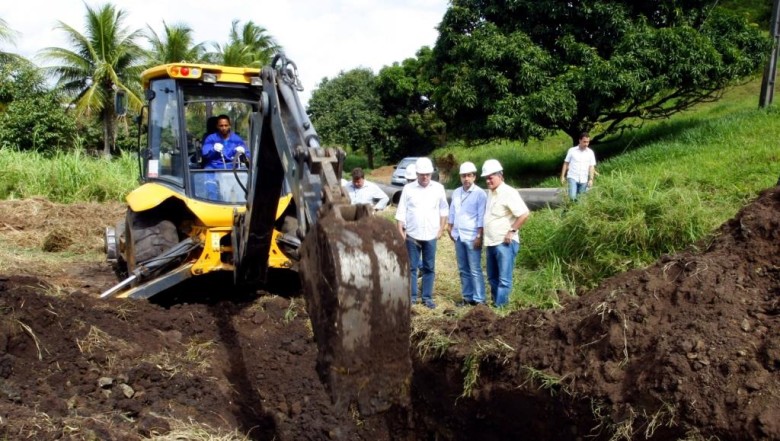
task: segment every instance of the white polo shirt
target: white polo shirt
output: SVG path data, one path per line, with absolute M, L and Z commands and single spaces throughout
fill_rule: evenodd
M 589 168 L 596 165 L 595 153 L 589 147 L 582 151 L 577 145 L 568 150 L 566 157 L 564 161 L 569 164 L 566 179 L 573 179 L 578 183 L 587 183 L 589 179 Z
M 421 187 L 417 180 L 404 186 L 397 208 L 395 219 L 404 223 L 407 236 L 414 239 L 426 241 L 436 239 L 441 227 L 441 217 L 448 217 L 449 211 L 445 190 L 442 184 L 432 180 L 426 187 Z

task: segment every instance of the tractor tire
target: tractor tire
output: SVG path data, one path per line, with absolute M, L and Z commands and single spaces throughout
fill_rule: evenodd
M 128 277 L 128 273 L 127 262 L 125 256 L 125 235 L 126 233 L 125 220 L 118 222 L 115 228 L 117 260 L 112 266 L 113 269 L 119 281 L 121 281 Z
M 128 211 L 125 226 L 125 238 L 127 250 L 126 257 L 127 268 L 128 272 L 132 272 L 140 265 L 162 254 L 169 249 L 179 243 L 179 238 L 177 228 L 174 223 L 168 220 L 159 218 L 152 213 L 139 213 Z

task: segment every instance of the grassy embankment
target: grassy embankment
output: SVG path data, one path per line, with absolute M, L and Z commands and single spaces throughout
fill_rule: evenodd
M 137 155 L 125 154 L 115 159 L 96 158 L 78 151 L 72 152 L 57 152 L 50 154 L 43 154 L 35 152 L 21 152 L 8 149 L 0 149 L 0 199 L 21 199 L 35 197 L 41 197 L 60 203 L 122 201 L 124 196 L 138 184 L 138 170 Z
M 625 270 L 647 265 L 663 254 L 682 249 L 704 238 L 761 190 L 775 184 L 780 169 L 780 126 L 777 122 L 779 110 L 757 110 L 758 80 L 747 85 L 732 89 L 719 102 L 706 104 L 665 121 L 649 124 L 617 140 L 596 146 L 600 174 L 592 191 L 580 203 L 559 209 L 534 212 L 522 232 L 523 245 L 518 261 L 511 309 L 531 305 L 549 307 L 557 304 L 559 291 L 574 292 L 594 285 L 603 278 Z M 59 153 L 52 156 L 3 150 L 0 155 L 0 199 L 44 197 L 57 202 L 98 201 L 118 201 L 137 184 L 137 163 L 133 154 L 110 160 L 94 158 L 78 153 Z M 455 145 L 434 153 L 437 157 L 450 153 L 459 161 L 471 160 L 479 165 L 487 158 L 498 158 L 504 166 L 508 182 L 516 187 L 527 186 L 556 187 L 562 159 L 571 142 L 565 135 L 527 144 L 504 142 L 469 149 Z M 451 244 L 447 239 L 441 241 L 437 261 L 436 294 L 444 305 L 459 298 L 460 285 Z
M 558 291 L 573 292 L 593 286 L 605 277 L 630 269 L 645 266 L 667 253 L 673 253 L 704 239 L 763 189 L 774 185 L 780 173 L 780 109 L 762 110 L 757 109 L 759 80 L 728 91 L 720 102 L 708 103 L 664 121 L 649 124 L 614 141 L 595 146 L 599 174 L 594 188 L 579 204 L 569 204 L 564 208 L 534 212 L 521 233 L 523 243 L 516 271 L 511 309 L 531 305 L 551 307 L 558 303 Z M 541 187 L 556 187 L 563 158 L 571 142 L 566 136 L 528 144 L 498 143 L 474 149 L 454 147 L 436 154 L 452 153 L 459 161 L 470 160 L 478 164 L 491 157 L 499 159 L 505 167 L 508 182 L 517 187 L 527 186 L 530 181 Z M 449 298 L 458 298 L 459 283 L 453 260 L 441 266 L 450 273 L 437 278 L 437 292 L 443 289 Z

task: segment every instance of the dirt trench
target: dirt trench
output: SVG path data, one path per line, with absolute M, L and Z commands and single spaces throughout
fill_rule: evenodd
M 714 239 L 652 265 L 605 280 L 598 288 L 568 302 L 558 311 L 525 310 L 501 318 L 485 307 L 475 307 L 461 318 L 435 320 L 413 334 L 414 375 L 410 387 L 412 407 L 367 418 L 332 405 L 316 373 L 316 349 L 302 299 L 295 294 L 294 281 L 280 274 L 276 286 L 258 296 L 215 298 L 205 294 L 226 292 L 220 280 L 185 287 L 187 302 L 153 303 L 122 300 L 100 301 L 95 295 L 112 283 L 108 266 L 89 262 L 67 272 L 68 292 L 56 288 L 57 270 L 27 275 L 17 273 L 0 275 L 0 438 L 47 440 L 209 439 L 203 433 L 256 440 L 468 440 L 700 439 L 741 440 L 780 439 L 780 188 L 768 189 L 720 229 Z M 16 231 L 24 231 L 24 217 L 4 216 L 1 222 Z M 72 218 L 84 224 L 85 215 Z

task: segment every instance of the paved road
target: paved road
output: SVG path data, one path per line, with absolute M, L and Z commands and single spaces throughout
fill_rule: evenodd
M 533 211 L 549 205 L 553 207 L 559 206 L 563 200 L 563 191 L 559 188 L 522 188 L 518 190 L 529 209 Z M 390 198 L 392 204 L 397 204 L 403 187 L 401 187 L 375 182 Z M 451 194 L 453 190 L 447 190 L 447 197 L 449 202 Z

